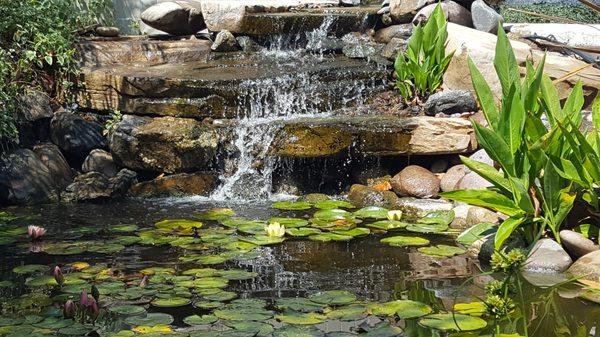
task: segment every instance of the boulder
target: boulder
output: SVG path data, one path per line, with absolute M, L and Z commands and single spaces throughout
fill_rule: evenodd
M 60 190 L 62 190 L 72 182 L 73 176 L 71 169 L 67 161 L 60 151 L 60 149 L 55 145 L 51 143 L 43 143 L 35 146 L 33 150 L 37 156 L 44 164 L 48 169 L 56 186 Z
M 403 198 L 399 198 L 395 207 L 403 211 L 403 218 L 410 220 L 416 220 L 423 217 L 428 214 L 435 211 L 449 211 L 453 209 L 453 204 L 445 200 L 437 199 L 421 199 L 409 197 L 405 197 Z
M 45 92 L 34 90 L 28 90 L 22 95 L 18 97 L 18 114 L 17 119 L 21 122 L 34 122 L 39 120 L 52 118 L 53 112 L 50 102 L 50 98 Z
M 124 197 L 131 186 L 137 182 L 137 173 L 123 168 L 116 176 L 109 178 L 98 172 L 91 172 L 80 175 L 75 178 L 73 183 L 68 186 L 62 196 L 62 200 L 67 203 L 72 203 L 92 201 L 97 201 L 115 197 Z
M 175 173 L 187 171 L 208 169 L 212 167 L 217 153 L 228 133 L 227 127 L 206 124 L 193 119 L 169 117 L 152 118 L 129 115 L 124 115 L 122 121 L 117 123 L 111 135 L 110 144 L 110 149 L 116 164 L 137 171 Z
M 450 225 L 451 228 L 456 229 L 464 230 L 470 227 L 467 223 L 467 217 L 469 209 L 475 206 L 473 206 L 466 204 L 462 204 L 454 207 L 453 210 L 455 214 L 455 218 L 454 219 Z
M 408 24 L 391 25 L 393 26 L 386 27 L 379 30 L 375 32 L 374 40 L 379 43 L 388 43 L 394 38 L 409 39 L 412 33 L 413 23 L 406 23 Z
M 441 2 L 442 10 L 444 11 L 447 21 L 453 23 L 464 26 L 469 27 L 473 27 L 473 24 L 470 11 L 457 3 L 453 1 L 445 1 Z M 413 23 L 417 24 L 420 22 L 426 22 L 435 9 L 437 5 L 435 3 L 426 6 L 419 10 L 416 14 L 413 19 Z
M 470 91 L 460 90 L 445 90 L 432 94 L 427 100 L 424 106 L 425 113 L 430 116 L 434 116 L 438 114 L 442 114 L 451 115 L 477 111 L 478 107 L 477 103 Z
M 455 188 L 459 190 L 470 189 L 486 189 L 493 186 L 492 184 L 483 178 L 478 174 L 474 172 L 469 172 L 462 178 L 458 182 Z
M 198 173 L 190 174 L 186 173 L 167 176 L 162 176 L 152 180 L 139 183 L 132 187 L 130 193 L 133 196 L 146 198 L 163 197 L 177 197 L 199 195 L 208 196 L 215 188 L 218 180 L 216 175 L 212 174 Z
M 572 260 L 568 253 L 562 248 L 562 246 L 552 239 L 545 238 L 539 240 L 532 248 L 525 263 L 524 270 L 529 272 L 546 273 L 561 273 L 567 270 L 572 263 Z
M 52 142 L 58 146 L 68 159 L 76 161 L 80 164 L 85 158 L 91 150 L 98 148 L 105 148 L 106 144 L 106 140 L 102 134 L 102 126 L 96 123 L 88 121 L 80 116 L 66 112 L 55 114 L 51 122 L 51 136 Z
M 595 288 L 600 288 L 600 251 L 595 251 L 585 255 L 580 258 L 569 268 L 567 272 L 570 276 L 578 278 L 581 281 L 587 283 L 591 281 Z
M 353 172 L 352 178 L 359 183 L 365 185 L 369 185 L 369 182 L 372 181 L 378 180 L 384 177 L 388 177 L 390 178 L 388 169 L 379 165 L 359 170 Z
M 104 174 L 106 177 L 111 178 L 117 174 L 118 170 L 115 164 L 112 156 L 109 152 L 99 149 L 93 149 L 90 153 L 86 158 L 82 166 L 82 172 L 86 173 L 93 172 L 98 172 Z
M 390 15 L 394 22 L 399 23 L 406 23 L 411 22 L 411 20 L 414 16 L 419 10 L 427 5 L 436 2 L 432 0 L 390 0 L 390 4 L 389 7 L 390 11 Z
M 488 165 L 494 167 L 495 165 L 494 161 L 491 158 L 484 149 L 480 149 L 474 153 L 470 156 L 468 157 L 471 159 Z
M 262 48 L 260 45 L 251 38 L 247 36 L 238 36 L 240 37 L 236 37 L 236 39 L 237 43 L 242 50 L 242 51 L 247 52 L 256 52 L 261 50 Z
M 343 6 L 349 6 L 347 7 L 355 6 L 359 6 L 361 4 L 361 0 L 340 0 L 340 5 Z
M 392 189 L 400 196 L 410 196 L 422 198 L 432 198 L 437 196 L 440 186 L 440 181 L 432 172 L 422 167 L 414 165 L 410 165 L 394 176 L 391 181 Z
M 58 195 L 56 191 L 56 186 L 52 174 L 46 165 L 38 158 L 34 152 L 28 149 L 18 149 L 3 158 L 0 162 L 0 204 L 6 203 L 11 204 L 33 204 L 53 202 L 58 201 Z
M 202 13 L 201 5 L 200 1 L 194 0 L 177 0 L 158 3 L 150 7 L 143 12 L 140 17 L 143 22 L 149 26 L 158 30 L 177 36 L 188 35 L 192 35 L 206 27 Z
M 471 5 L 471 10 L 472 22 L 475 29 L 485 32 L 495 34 L 497 33 L 499 25 L 501 25 L 503 21 L 503 17 L 492 8 L 486 4 L 483 0 L 475 0 Z
M 377 190 L 372 187 L 370 187 L 358 184 L 355 184 L 351 186 L 348 194 L 348 198 L 351 203 L 358 207 L 376 206 L 388 208 L 395 208 L 398 201 L 398 197 L 394 192 L 390 191 L 383 191 Z
M 562 230 L 559 234 L 561 241 L 562 245 L 572 258 L 574 261 L 581 257 L 592 252 L 596 251 L 600 249 L 593 241 L 587 238 L 581 234 L 570 230 Z
M 120 29 L 116 27 L 112 27 L 100 26 L 95 29 L 96 34 L 101 37 L 118 37 L 120 34 Z
M 221 30 L 217 35 L 214 42 L 211 47 L 211 50 L 215 52 L 231 52 L 240 50 L 240 47 L 234 35 L 230 32 L 226 30 Z
M 466 218 L 466 226 L 473 226 L 477 224 L 485 222 L 488 223 L 498 224 L 500 222 L 500 218 L 498 214 L 488 209 L 481 207 L 472 206 L 468 210 Z
M 452 167 L 441 177 L 440 182 L 440 187 L 443 192 L 447 192 L 456 190 L 458 183 L 466 174 L 471 171 L 464 165 L 460 164 L 461 165 L 456 165 Z
M 405 47 L 408 42 L 406 39 L 402 38 L 394 38 L 389 42 L 388 42 L 382 50 L 381 53 L 382 56 L 390 60 L 396 60 L 398 54 L 402 49 L 403 51 Z

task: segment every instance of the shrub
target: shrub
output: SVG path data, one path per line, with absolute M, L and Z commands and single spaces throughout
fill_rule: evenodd
M 407 101 L 412 100 L 422 101 L 437 90 L 442 85 L 442 78 L 449 65 L 453 55 L 454 54 L 446 55 L 447 25 L 445 15 L 439 3 L 423 27 L 420 23 L 414 27 L 412 35 L 408 43 L 406 51 L 399 52 L 395 62 L 395 71 L 397 78 L 396 85 L 404 99 Z
M 0 0 L 0 72 L 0 140 L 9 140 L 16 141 L 17 133 L 13 116 L 17 103 L 16 99 L 28 87 L 35 87 L 43 90 L 60 100 L 66 99 L 74 77 L 77 73 L 74 44 L 78 38 L 78 30 L 96 23 L 110 23 L 112 0 L 26 0 L 14 1 Z

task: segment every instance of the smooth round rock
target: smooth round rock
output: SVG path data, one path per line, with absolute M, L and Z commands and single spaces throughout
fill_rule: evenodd
M 211 50 L 217 52 L 231 52 L 240 50 L 240 47 L 234 35 L 230 31 L 224 30 L 218 33 L 216 37 L 214 42 L 211 47 Z
M 453 23 L 464 26 L 469 27 L 473 27 L 473 24 L 470 11 L 466 8 L 453 1 L 445 1 L 441 3 L 442 9 L 446 16 L 447 21 Z M 415 24 L 426 21 L 434 11 L 438 3 L 434 3 L 424 7 L 417 12 L 413 19 L 413 23 Z
M 494 34 L 496 34 L 498 30 L 499 25 L 503 22 L 503 17 L 492 8 L 485 3 L 484 1 L 480 0 L 475 0 L 471 5 L 471 11 L 473 26 L 478 30 Z
M 447 192 L 456 190 L 459 181 L 470 171 L 466 166 L 461 164 L 462 165 L 456 165 L 450 168 L 442 177 L 440 181 L 440 187 L 443 192 Z
M 562 230 L 559 234 L 562 244 L 565 249 L 574 260 L 576 260 L 581 257 L 592 252 L 596 251 L 600 249 L 594 242 L 588 239 L 581 234 L 573 231 L 567 230 Z
M 484 222 L 497 224 L 500 220 L 498 214 L 486 208 L 473 206 L 468 209 L 467 213 L 466 222 L 468 226 L 472 226 Z
M 591 253 L 585 255 L 580 258 L 568 269 L 567 273 L 573 277 L 577 277 L 580 281 L 583 280 L 591 281 L 600 284 L 600 249 Z
M 120 34 L 120 29 L 116 27 L 112 27 L 100 26 L 95 29 L 96 34 L 102 37 L 118 37 Z
M 524 270 L 529 272 L 540 273 L 560 273 L 566 271 L 572 263 L 572 260 L 568 253 L 554 240 L 545 238 L 538 241 L 531 250 L 529 255 L 525 263 Z
M 112 177 L 117 174 L 118 170 L 115 164 L 112 156 L 109 152 L 99 149 L 93 149 L 90 153 L 86 158 L 82 166 L 82 170 L 84 173 L 93 172 L 98 172 L 103 174 L 107 177 Z
M 459 114 L 477 111 L 478 109 L 477 103 L 470 91 L 464 90 L 445 90 L 432 94 L 427 100 L 424 106 L 425 113 L 430 116 L 434 116 L 438 114 L 447 114 L 445 115 Z
M 455 189 L 459 190 L 472 189 L 485 189 L 489 187 L 494 186 L 492 184 L 480 176 L 475 172 L 469 172 L 462 178 L 458 182 Z
M 392 188 L 399 196 L 411 196 L 421 198 L 432 198 L 437 196 L 440 188 L 440 180 L 430 171 L 422 167 L 414 165 L 410 165 L 394 176 L 391 181 Z

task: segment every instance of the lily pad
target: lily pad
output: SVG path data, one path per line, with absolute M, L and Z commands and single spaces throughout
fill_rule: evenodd
M 316 220 L 317 219 L 327 222 L 330 222 L 338 220 L 352 219 L 354 217 L 353 214 L 347 211 L 340 209 L 323 209 L 325 210 L 320 210 L 316 212 L 313 216 Z
M 210 294 L 204 294 L 203 296 L 206 300 L 213 301 L 227 301 L 233 299 L 237 297 L 237 293 L 233 292 L 225 291 L 221 291 L 216 293 Z
M 320 311 L 324 308 L 326 304 L 316 303 L 307 298 L 279 298 L 275 303 L 275 307 L 281 310 L 289 310 L 301 312 L 309 312 Z
M 308 202 L 302 201 L 280 201 L 272 204 L 272 207 L 277 209 L 284 210 L 307 210 L 312 208 L 312 204 Z
M 246 333 L 250 336 L 269 336 L 274 330 L 273 326 L 269 324 L 260 322 L 248 321 L 243 322 L 238 321 L 234 322 L 226 322 L 225 324 L 230 327 L 237 331 Z
M 444 225 L 448 226 L 453 221 L 455 217 L 455 213 L 452 209 L 448 211 L 436 211 L 429 213 L 424 217 L 418 220 L 419 223 L 426 224 L 440 225 Z
M 183 320 L 184 323 L 192 326 L 197 325 L 209 325 L 218 321 L 218 317 L 217 317 L 213 315 L 203 315 L 201 316 L 197 315 L 194 315 L 186 317 Z
M 286 239 L 283 237 L 272 237 L 264 235 L 257 235 L 253 236 L 250 236 L 241 238 L 242 241 L 251 243 L 257 245 L 270 245 L 282 243 Z
M 360 227 L 356 228 L 355 228 L 348 230 L 336 230 L 332 231 L 332 233 L 340 235 L 356 237 L 369 235 L 371 232 L 368 228 Z
M 368 206 L 370 207 L 365 207 L 353 213 L 356 217 L 364 219 L 386 219 L 389 210 L 385 208 L 374 206 Z
M 320 234 L 321 232 L 322 231 L 316 228 L 289 228 L 291 229 L 286 229 L 286 233 L 291 236 L 298 237 L 304 237 L 312 235 Z
M 139 228 L 137 225 L 133 224 L 120 224 L 118 225 L 114 225 L 110 227 L 110 230 L 113 232 L 124 233 L 128 233 L 137 231 Z
M 371 308 L 371 312 L 375 315 L 382 316 L 392 316 L 397 315 L 403 319 L 407 319 L 421 317 L 429 314 L 432 312 L 432 308 L 425 304 L 417 301 L 407 300 L 398 300 L 382 303 L 378 303 L 374 304 Z
M 399 236 L 392 236 L 394 237 L 389 237 L 381 239 L 380 242 L 392 246 L 396 247 L 413 246 L 424 246 L 429 245 L 430 241 L 424 238 L 419 237 Z
M 199 228 L 203 226 L 202 222 L 192 220 L 184 219 L 168 219 L 170 220 L 165 220 L 155 223 L 156 228 L 164 230 L 187 230 L 195 228 Z
M 393 337 L 401 335 L 403 330 L 399 327 L 393 326 L 387 323 L 382 323 L 367 332 L 366 334 L 362 334 L 361 336 L 370 337 Z
M 164 307 L 168 308 L 173 307 L 180 307 L 185 306 L 190 304 L 191 302 L 189 298 L 172 296 L 174 297 L 164 298 L 157 298 L 152 301 L 151 304 L 156 307 Z
M 368 227 L 375 229 L 387 231 L 405 228 L 410 224 L 405 222 L 400 221 L 390 220 L 381 220 L 376 222 L 375 222 L 365 225 Z
M 328 319 L 335 319 L 345 321 L 355 321 L 363 318 L 367 316 L 366 310 L 367 310 L 366 306 L 359 304 L 353 304 L 345 306 L 336 308 L 336 309 L 326 311 L 325 313 Z
M 26 265 L 15 267 L 12 271 L 17 274 L 32 274 L 45 272 L 49 271 L 49 267 L 45 265 L 31 264 L 30 265 Z
M 318 234 L 309 236 L 308 238 L 313 241 L 325 242 L 334 241 L 350 241 L 353 237 L 351 236 L 332 233 L 321 233 L 323 234 Z
M 268 220 L 268 224 L 274 223 L 278 223 L 286 228 L 295 228 L 304 227 L 308 225 L 309 223 L 307 220 L 303 219 L 295 218 L 273 217 Z
M 465 253 L 467 251 L 464 249 L 459 247 L 444 245 L 439 245 L 435 246 L 425 247 L 418 248 L 418 251 L 425 254 L 438 257 L 449 257 Z
M 319 292 L 307 297 L 312 301 L 316 303 L 331 305 L 342 305 L 349 304 L 355 302 L 357 298 L 356 295 L 351 292 L 343 290 L 336 290 L 330 291 Z
M 211 220 L 216 221 L 229 218 L 235 215 L 235 211 L 229 208 L 215 208 L 211 209 L 200 212 L 194 214 L 194 217 L 200 220 Z
M 463 303 L 456 303 L 454 306 L 454 311 L 463 314 L 480 317 L 481 316 L 485 313 L 487 309 L 485 303 L 480 301 L 475 301 L 477 302 Z
M 273 317 L 273 312 L 269 310 L 252 307 L 245 308 L 241 307 L 235 307 L 231 309 L 217 309 L 212 313 L 217 317 L 225 320 L 234 321 L 265 321 Z
M 339 200 L 323 200 L 325 201 L 321 201 L 314 204 L 314 207 L 320 209 L 335 209 L 344 208 L 348 209 L 357 208 L 353 204 L 347 201 Z
M 300 325 L 312 325 L 322 323 L 326 321 L 327 317 L 321 314 L 316 313 L 312 312 L 308 313 L 295 312 L 291 311 L 287 311 L 275 316 L 278 321 L 289 324 Z
M 406 228 L 406 230 L 413 232 L 422 233 L 438 233 L 443 232 L 449 229 L 448 225 L 442 224 L 425 224 L 418 223 L 414 224 L 409 224 Z
M 119 305 L 121 306 L 117 306 L 109 307 L 109 311 L 122 315 L 123 315 L 129 316 L 140 315 L 146 312 L 145 308 L 141 306 L 131 305 Z
M 446 331 L 469 331 L 478 330 L 487 327 L 487 322 L 480 318 L 462 314 L 444 313 L 440 313 L 438 314 L 433 314 L 421 319 L 418 323 L 425 327 Z
M 201 264 L 206 265 L 213 265 L 220 264 L 225 262 L 229 259 L 221 255 L 204 255 L 196 258 L 195 261 Z
M 171 324 L 174 320 L 173 316 L 165 313 L 147 313 L 146 316 L 135 316 L 127 317 L 125 320 L 126 323 L 134 326 L 141 325 L 148 325 L 150 326 L 162 324 L 166 325 Z
M 276 330 L 273 334 L 273 337 L 321 337 L 325 336 L 325 333 L 318 329 L 312 326 L 305 326 L 303 327 L 290 325 L 286 325 L 281 328 Z
M 170 334 L 173 332 L 172 328 L 168 325 L 160 324 L 156 324 L 158 325 L 148 326 L 137 326 L 132 329 L 135 333 L 144 334 Z

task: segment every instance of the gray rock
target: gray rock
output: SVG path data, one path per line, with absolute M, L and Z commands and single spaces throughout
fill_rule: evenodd
M 74 178 L 70 167 L 64 156 L 62 154 L 57 146 L 51 143 L 43 143 L 35 146 L 33 150 L 37 156 L 49 170 L 55 184 L 61 191 L 70 184 Z
M 103 174 L 107 177 L 110 178 L 116 175 L 118 171 L 113 159 L 112 155 L 106 151 L 99 149 L 93 149 L 90 153 L 86 158 L 82 166 L 82 172 L 86 173 L 93 172 L 98 172 Z
M 213 191 L 217 184 L 218 180 L 218 176 L 214 174 L 197 172 L 191 174 L 185 173 L 166 176 L 161 176 L 150 181 L 141 182 L 131 187 L 130 194 L 137 197 L 149 198 L 158 197 L 178 197 L 196 195 L 202 195 L 207 196 Z
M 594 282 L 599 283 L 600 281 L 600 250 L 598 250 L 587 254 L 578 259 L 568 270 L 567 272 L 570 276 L 575 277 L 581 280 L 585 280 Z
M 497 224 L 500 220 L 498 214 L 492 211 L 482 207 L 478 207 L 472 206 L 474 207 L 470 207 L 467 213 L 466 222 L 467 226 L 472 226 L 484 222 Z
M 469 248 L 469 256 L 477 259 L 482 263 L 488 265 L 490 262 L 492 255 L 495 251 L 495 246 L 494 242 L 495 238 L 495 233 L 487 236 L 474 242 Z M 505 241 L 501 249 L 505 251 L 510 251 L 514 249 L 524 249 L 526 244 L 522 237 L 519 235 L 512 235 Z
M 234 35 L 230 31 L 223 30 L 218 33 L 216 37 L 214 42 L 211 47 L 211 50 L 215 52 L 231 52 L 240 50 L 240 47 Z
M 77 115 L 66 112 L 55 114 L 51 122 L 51 136 L 52 142 L 58 146 L 67 157 L 69 159 L 73 159 L 81 163 L 89 153 L 93 149 L 106 147 L 106 141 L 102 133 L 102 128 L 99 124 L 88 121 Z
M 453 209 L 453 204 L 445 200 L 439 199 L 422 199 L 407 197 L 403 198 L 399 198 L 395 207 L 403 211 L 403 218 L 410 220 L 415 220 L 421 218 L 430 213 L 436 211 L 449 211 Z
M 379 30 L 375 33 L 374 40 L 379 43 L 388 43 L 394 38 L 409 39 L 412 33 L 413 23 L 406 23 L 408 24 L 393 25 Z
M 499 26 L 503 21 L 503 17 L 492 8 L 487 5 L 484 1 L 480 0 L 475 0 L 471 5 L 471 11 L 473 26 L 478 30 L 494 34 L 496 34 Z
M 444 192 L 455 191 L 459 182 L 470 170 L 464 165 L 460 164 L 461 165 L 456 165 L 452 167 L 441 177 L 440 184 L 441 190 Z
M 358 184 L 354 184 L 356 185 L 352 185 L 348 194 L 348 198 L 352 204 L 358 207 L 375 206 L 383 207 L 388 208 L 395 208 L 398 202 L 398 196 L 394 192 L 390 191 L 380 191 L 370 187 Z
M 493 167 L 495 164 L 494 162 L 484 149 L 480 149 L 474 153 L 470 156 L 469 157 L 470 159 L 481 162 Z
M 340 5 L 343 6 L 351 7 L 352 6 L 358 6 L 361 4 L 361 0 L 340 0 Z
M 565 274 L 561 274 L 551 273 L 553 274 L 546 273 L 526 272 L 522 272 L 522 276 L 531 284 L 537 287 L 544 288 L 551 287 L 560 283 L 562 283 L 568 280 Z
M 18 110 L 17 108 L 18 114 L 17 119 L 22 122 L 33 122 L 42 119 L 52 118 L 53 112 L 50 103 L 50 97 L 44 92 L 33 90 L 27 90 L 24 94 L 19 97 Z
M 240 37 L 236 37 L 236 39 L 237 43 L 244 52 L 256 52 L 261 50 L 262 48 L 260 45 L 251 38 L 247 36 L 238 36 Z
M 0 204 L 6 203 L 11 204 L 36 204 L 41 203 L 54 202 L 58 200 L 58 195 L 54 181 L 50 171 L 42 161 L 38 158 L 34 152 L 28 149 L 18 149 L 13 152 L 0 161 Z
M 398 54 L 402 49 L 403 51 L 405 47 L 408 42 L 406 39 L 400 38 L 394 38 L 388 43 L 387 43 L 381 52 L 381 55 L 385 58 L 391 60 L 396 60 Z
M 455 188 L 459 190 L 470 189 L 485 189 L 489 187 L 494 186 L 492 184 L 483 178 L 475 172 L 468 172 L 464 177 L 460 179 Z
M 392 188 L 399 196 L 409 196 L 423 198 L 432 198 L 437 196 L 440 188 L 440 180 L 430 171 L 422 167 L 414 165 L 410 165 L 394 176 L 391 181 Z
M 424 106 L 425 113 L 430 116 L 434 116 L 438 114 L 445 114 L 449 115 L 477 111 L 478 109 L 477 103 L 470 91 L 462 90 L 444 90 L 431 95 L 427 100 Z
M 473 24 L 470 11 L 464 7 L 453 1 L 445 1 L 441 3 L 442 9 L 446 16 L 447 21 L 453 23 L 464 26 L 469 27 L 473 27 Z M 431 4 L 424 7 L 417 12 L 413 19 L 413 23 L 416 24 L 420 22 L 425 22 L 433 12 L 437 5 L 438 4 Z
M 91 172 L 80 175 L 75 178 L 74 182 L 67 187 L 65 192 L 62 197 L 66 203 L 72 203 L 101 200 L 109 198 L 125 196 L 130 188 L 137 182 L 137 173 L 123 168 L 115 177 L 109 178 L 98 172 Z
M 100 26 L 95 29 L 95 31 L 98 36 L 105 37 L 118 37 L 120 34 L 120 29 L 116 27 L 112 27 Z
M 541 239 L 533 246 L 525 263 L 524 271 L 542 273 L 560 273 L 566 271 L 572 263 L 572 260 L 568 253 L 555 240 L 544 238 L 546 239 Z
M 200 1 L 187 0 L 172 1 L 162 2 L 152 6 L 145 10 L 141 15 L 141 20 L 150 27 L 160 30 L 175 36 L 191 35 L 207 27 L 202 14 Z
M 307 44 L 306 49 L 307 51 L 325 53 L 342 53 L 345 43 L 340 39 L 335 37 L 327 36 L 325 37 L 320 37 L 316 39 L 310 40 Z
M 559 234 L 562 244 L 565 249 L 574 260 L 576 260 L 581 257 L 592 252 L 596 251 L 600 249 L 593 241 L 576 232 L 568 230 L 562 230 Z
M 369 37 L 356 33 L 350 33 L 343 36 L 342 40 L 344 44 L 342 51 L 344 55 L 350 58 L 359 59 L 369 58 L 378 54 L 380 54 L 385 45 L 377 43 L 373 41 Z
M 465 204 L 463 205 L 459 205 L 454 207 L 453 210 L 455 214 L 455 218 L 454 219 L 450 225 L 451 228 L 464 230 L 470 227 L 467 223 L 467 218 L 468 212 L 470 208 L 475 207 L 470 205 Z

